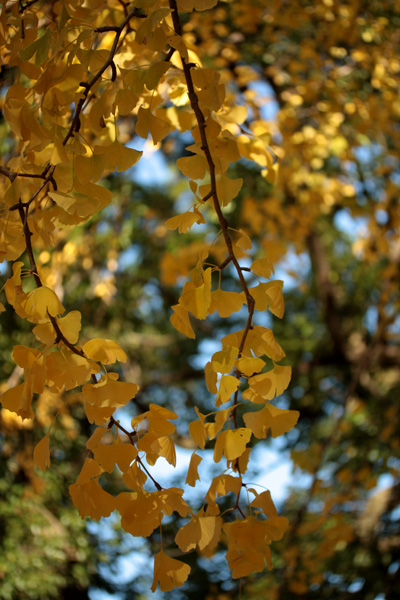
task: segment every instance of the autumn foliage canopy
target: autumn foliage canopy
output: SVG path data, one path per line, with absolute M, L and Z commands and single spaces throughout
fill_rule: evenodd
M 312 2 L 185 0 L 61 0 L 55 1 L 3 2 L 0 18 L 0 41 L 5 82 L 2 106 L 9 145 L 0 166 L 0 260 L 9 265 L 3 288 L 2 317 L 26 321 L 31 344 L 13 344 L 12 356 L 21 376 L 2 387 L 0 400 L 5 423 L 17 415 L 25 422 L 42 424 L 42 398 L 53 418 L 32 451 L 35 468 L 51 469 L 54 424 L 75 405 L 82 405 L 91 428 L 77 481 L 70 481 L 69 493 L 80 516 L 98 520 L 118 511 L 124 531 L 144 539 L 160 531 L 160 546 L 155 554 L 152 590 L 169 591 L 184 584 L 191 573 L 184 555 L 196 551 L 209 558 L 224 542 L 227 562 L 234 580 L 273 569 L 270 545 L 283 539 L 290 523 L 286 515 L 279 515 L 269 491 L 256 490 L 245 477 L 252 464 L 252 448 L 261 440 L 283 436 L 295 428 L 302 411 L 277 399 L 289 388 L 295 359 L 278 338 L 275 324 L 285 320 L 283 282 L 274 271 L 288 250 L 310 253 L 334 359 L 349 366 L 341 410 L 304 453 L 292 453 L 296 465 L 311 474 L 311 497 L 325 487 L 318 471 L 324 453 L 349 431 L 342 415 L 356 413 L 364 404 L 356 389 L 367 382 L 367 372 L 390 362 L 391 329 L 396 317 L 399 252 L 393 250 L 399 217 L 397 202 L 398 180 L 392 174 L 398 161 L 398 131 L 390 123 L 400 112 L 398 94 L 400 63 L 391 53 L 392 34 L 387 18 L 357 14 L 356 3 Z M 123 342 L 113 335 L 91 338 L 87 333 L 92 314 L 80 311 L 64 297 L 63 278 L 69 263 L 81 260 L 69 240 L 106 209 L 115 208 L 115 237 L 119 232 L 118 201 L 113 196 L 110 177 L 141 166 L 156 149 L 162 149 L 184 179 L 185 198 L 166 219 L 154 228 L 154 237 L 174 239 L 174 249 L 163 254 L 158 275 L 163 286 L 169 286 L 170 321 L 178 340 L 194 339 L 207 329 L 218 348 L 207 360 L 203 374 L 214 408 L 206 412 L 194 400 L 190 419 L 172 404 L 140 403 L 141 377 L 135 380 Z M 343 325 L 336 309 L 340 302 L 321 242 L 324 235 L 319 225 L 343 209 L 368 219 L 368 233 L 354 240 L 353 254 L 371 270 L 380 264 L 380 288 L 374 297 L 379 324 L 368 345 Z M 152 469 L 160 457 L 175 467 L 177 425 L 187 422 L 192 453 L 184 487 L 162 487 Z M 184 493 L 197 485 L 203 454 L 211 449 L 220 473 L 211 478 L 200 509 L 194 510 Z M 309 584 L 320 585 L 321 575 L 305 564 L 302 576 L 292 578 L 292 593 L 304 594 Z M 103 273 L 95 288 L 106 304 L 118 293 L 118 279 Z M 359 150 L 367 146 L 368 159 L 375 153 L 381 192 L 376 195 Z M 180 517 L 173 543 L 163 544 L 163 519 L 174 514 Z M 277 118 L 267 118 L 261 99 L 266 84 L 275 98 Z M 122 425 L 120 415 L 131 405 L 136 406 L 130 429 Z M 107 478 L 120 473 L 120 492 L 107 491 Z M 353 539 L 349 525 L 339 522 L 334 525 L 348 543 Z M 307 501 L 292 516 L 298 528 L 308 505 Z M 292 572 L 297 559 L 289 550 L 284 559 Z M 253 182 L 246 181 L 241 165 L 252 171 Z M 115 255 L 109 256 L 109 272 L 115 272 Z M 145 216 L 150 224 L 155 212 L 150 205 Z M 387 48 L 381 53 L 368 50 L 380 44 Z M 365 92 L 364 75 L 374 91 Z M 298 373 L 306 373 L 299 358 Z M 383 441 L 390 445 L 391 430 Z

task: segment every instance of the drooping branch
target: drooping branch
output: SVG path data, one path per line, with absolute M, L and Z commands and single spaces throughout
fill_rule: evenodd
M 185 57 L 181 55 L 181 59 L 185 78 L 188 91 L 188 95 L 192 109 L 195 115 L 201 139 L 201 148 L 204 153 L 208 166 L 211 188 L 208 196 L 213 199 L 213 203 L 224 238 L 228 253 L 228 257 L 220 267 L 220 269 L 224 268 L 229 262 L 233 263 L 246 298 L 248 312 L 248 316 L 245 328 L 240 343 L 238 351 L 238 358 L 240 358 L 249 332 L 252 327 L 252 321 L 255 308 L 255 301 L 250 292 L 243 274 L 243 270 L 240 265 L 234 251 L 231 237 L 229 233 L 228 223 L 222 212 L 221 205 L 218 195 L 215 164 L 211 152 L 206 130 L 207 124 L 202 109 L 200 108 L 199 101 L 194 85 L 191 70 L 196 66 L 186 61 Z M 182 32 L 176 0 L 169 0 L 174 29 L 176 34 L 181 36 Z M 236 408 L 238 400 L 238 389 L 234 396 L 234 409 L 232 412 L 235 428 L 237 428 L 237 421 Z M 236 370 L 238 379 L 243 375 L 238 369 Z

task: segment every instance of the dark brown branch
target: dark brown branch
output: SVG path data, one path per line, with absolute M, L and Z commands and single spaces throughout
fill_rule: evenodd
M 233 249 L 233 244 L 228 229 L 228 224 L 222 212 L 221 205 L 218 196 L 216 178 L 216 168 L 211 153 L 206 132 L 206 121 L 203 113 L 199 105 L 198 97 L 195 90 L 191 73 L 191 69 L 197 66 L 193 63 L 187 63 L 184 57 L 181 54 L 181 59 L 188 91 L 188 95 L 192 109 L 195 115 L 200 134 L 201 146 L 207 162 L 210 175 L 210 191 L 204 199 L 213 198 L 214 206 L 223 235 L 228 252 L 228 263 L 232 262 L 235 268 L 245 295 L 248 309 L 248 317 L 239 347 L 238 352 L 238 358 L 240 358 L 249 332 L 252 327 L 252 321 L 255 308 L 255 301 L 250 293 L 244 277 L 243 273 Z M 177 35 L 181 35 L 182 33 L 176 0 L 169 0 L 174 30 Z M 238 426 L 237 419 L 238 389 L 234 396 L 234 407 L 232 413 L 233 422 L 236 430 Z M 243 374 L 236 368 L 236 375 L 239 380 Z

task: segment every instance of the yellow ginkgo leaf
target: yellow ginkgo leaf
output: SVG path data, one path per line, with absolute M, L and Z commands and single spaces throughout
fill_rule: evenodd
M 278 516 L 276 508 L 272 500 L 270 491 L 266 490 L 260 494 L 257 494 L 253 501 L 250 503 L 250 507 L 254 507 L 262 509 L 263 513 L 268 517 L 274 517 Z M 254 493 L 254 490 L 250 490 Z
M 87 382 L 91 375 L 99 370 L 98 366 L 94 363 L 64 347 L 57 351 L 47 354 L 45 358 L 45 364 L 47 380 L 47 384 L 50 389 L 55 392 L 60 391 L 64 388 L 68 390 Z
M 249 379 L 250 388 L 267 400 L 271 400 L 276 396 L 278 396 L 284 392 L 288 386 L 291 378 L 291 366 L 286 366 L 274 365 L 273 369 L 265 373 L 259 374 L 254 376 Z
M 261 439 L 266 437 L 268 429 L 271 429 L 271 434 L 274 438 L 284 434 L 291 430 L 296 424 L 300 414 L 298 411 L 292 410 L 280 409 L 268 403 L 262 410 L 253 412 L 245 413 L 243 416 L 246 426 L 250 429 L 257 438 Z
M 249 289 L 250 294 L 252 295 L 255 301 L 255 310 L 264 311 L 268 309 L 277 317 L 282 318 L 284 313 L 284 301 L 282 291 L 283 285 L 283 281 L 278 280 L 265 283 L 259 283 L 258 286 Z
M 190 322 L 190 318 L 187 310 L 181 305 L 177 304 L 172 306 L 173 313 L 170 318 L 171 323 L 177 331 L 187 336 L 188 338 L 195 339 L 195 334 L 193 330 Z
M 38 443 L 35 447 L 33 453 L 33 457 L 35 465 L 45 472 L 50 465 L 50 455 L 49 442 L 50 440 L 48 432 Z
M 247 428 L 240 428 L 233 430 L 228 430 L 221 432 L 217 438 L 214 450 L 214 461 L 218 463 L 221 459 L 223 454 L 228 461 L 234 460 L 243 454 L 246 449 L 246 445 L 250 441 L 252 433 L 251 429 Z
M 136 129 L 136 133 L 142 138 L 147 139 L 149 131 L 153 139 L 153 143 L 156 144 L 162 140 L 173 128 L 171 124 L 153 115 L 149 108 L 139 107 Z
M 7 311 L 6 310 L 6 309 L 3 303 L 0 302 L 0 313 L 3 312 Z
M 217 311 L 221 318 L 225 318 L 229 317 L 234 313 L 239 311 L 243 305 L 244 301 L 243 295 L 236 292 L 229 292 L 219 289 L 211 292 L 211 303 L 209 311 L 210 314 Z
M 250 376 L 261 371 L 266 363 L 263 360 L 259 358 L 246 357 L 242 357 L 236 361 L 236 365 L 239 371 L 246 376 Z
M 198 467 L 202 460 L 202 457 L 201 457 L 194 452 L 191 457 L 187 475 L 185 483 L 195 488 L 196 481 L 199 480 Z
M 194 208 L 193 211 L 188 211 L 180 215 L 171 218 L 166 221 L 166 227 L 170 230 L 174 230 L 178 228 L 178 233 L 185 233 L 190 230 L 194 223 L 207 223 L 202 213 L 196 208 Z
M 216 414 L 214 423 L 206 423 L 205 428 L 207 436 L 210 440 L 213 440 L 223 428 L 227 420 L 230 416 L 231 411 L 234 409 L 234 404 L 226 409 L 222 410 L 219 410 Z
M 118 407 L 126 405 L 130 400 L 134 398 L 139 388 L 137 384 L 117 381 L 119 375 L 115 373 L 108 373 L 107 375 L 102 377 L 98 383 L 94 384 L 87 384 L 83 386 L 83 396 L 87 402 L 99 408 L 111 407 L 114 409 Z
M 205 366 L 205 374 L 206 386 L 209 392 L 213 394 L 217 394 L 218 391 L 217 384 L 218 377 L 216 372 L 213 368 L 211 362 L 207 362 Z
M 268 328 L 259 326 L 255 326 L 248 337 L 248 344 L 251 348 L 256 356 L 259 357 L 265 355 L 275 362 L 279 362 L 286 355 L 282 348 L 275 339 L 272 330 Z
M 19 415 L 23 419 L 33 419 L 34 415 L 32 408 L 32 389 L 29 380 L 17 386 L 7 390 L 0 396 L 0 400 L 2 407 Z
M 264 278 L 269 279 L 274 272 L 274 268 L 271 262 L 267 257 L 262 259 L 257 259 L 253 261 L 250 268 L 253 273 L 259 276 Z
M 251 249 L 252 247 L 252 243 L 250 238 L 246 232 L 242 229 L 239 229 L 238 232 L 240 235 L 238 239 L 236 240 L 235 245 L 242 249 L 243 250 Z
M 120 346 L 115 341 L 107 339 L 95 338 L 85 343 L 82 349 L 86 356 L 91 359 L 104 365 L 111 364 L 117 361 L 126 362 L 127 356 Z
M 154 593 L 156 590 L 159 583 L 161 591 L 170 591 L 175 588 L 183 585 L 187 579 L 191 569 L 188 564 L 170 557 L 162 551 L 161 551 L 155 555 L 154 562 L 154 575 L 151 589 Z
M 177 166 L 183 174 L 191 179 L 200 180 L 204 178 L 208 167 L 207 162 L 204 156 L 198 155 L 194 155 L 180 158 L 175 162 Z
M 116 464 L 122 472 L 125 472 L 138 454 L 137 449 L 132 444 L 124 443 L 117 443 L 115 442 L 111 444 L 98 444 L 93 450 L 94 459 L 103 467 L 105 471 L 111 473 L 114 469 Z
M 104 154 L 106 158 L 105 165 L 105 170 L 113 172 L 116 170 L 118 172 L 122 172 L 130 168 L 138 162 L 143 153 L 143 152 L 128 147 L 115 140 L 112 144 L 104 146 L 95 146 L 94 152 L 96 156 Z
M 200 511 L 185 525 L 180 529 L 175 537 L 175 541 L 178 547 L 184 552 L 188 552 L 193 549 L 198 548 L 198 550 L 203 551 L 207 546 L 215 547 L 219 540 L 221 532 L 222 521 L 221 517 L 211 516 L 204 516 L 203 511 Z
M 226 496 L 228 493 L 232 493 L 237 496 L 241 487 L 242 483 L 241 478 L 232 476 L 232 475 L 223 474 L 214 478 L 206 495 L 206 500 L 208 503 L 212 503 L 220 497 Z
M 234 365 L 238 352 L 238 348 L 226 346 L 223 346 L 222 350 L 213 354 L 211 361 L 212 368 L 215 372 L 223 374 L 230 373 Z
M 219 389 L 216 401 L 216 406 L 219 406 L 223 403 L 229 401 L 233 393 L 239 388 L 240 382 L 236 377 L 229 375 L 223 375 L 220 382 Z
M 205 415 L 201 414 L 196 406 L 195 408 L 196 412 L 200 419 L 195 421 L 190 422 L 188 427 L 190 436 L 195 444 L 201 448 L 204 449 L 207 436 L 206 432 L 205 421 Z
M 204 319 L 208 316 L 208 311 L 211 301 L 211 268 L 207 268 L 202 275 L 203 283 L 196 285 L 192 282 L 186 282 L 181 295 L 180 302 L 182 305 L 198 319 Z
M 145 483 L 147 479 L 147 475 L 140 467 L 135 461 L 123 474 L 123 480 L 126 486 L 130 489 L 137 491 L 142 491 Z
M 66 311 L 54 291 L 46 286 L 42 286 L 35 289 L 28 293 L 25 305 L 25 311 L 31 321 L 37 322 L 48 321 L 49 315 L 54 317 Z
M 241 178 L 236 179 L 232 180 L 225 175 L 220 175 L 216 182 L 216 186 L 217 194 L 220 205 L 224 206 L 228 206 L 233 199 L 237 196 L 243 184 L 243 179 Z M 199 193 L 201 196 L 203 198 L 208 195 L 211 190 L 211 184 L 207 184 L 199 187 Z
M 82 484 L 77 483 L 70 485 L 69 489 L 74 505 L 78 510 L 82 519 L 87 516 L 98 521 L 102 517 L 108 517 L 115 508 L 115 498 L 101 487 L 97 479 L 91 479 L 87 482 Z

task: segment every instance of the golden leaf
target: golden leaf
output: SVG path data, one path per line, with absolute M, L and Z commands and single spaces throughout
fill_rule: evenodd
M 50 465 L 49 434 L 48 432 L 36 445 L 33 452 L 33 457 L 35 465 L 43 471 L 47 471 L 46 470 Z
M 187 564 L 170 557 L 162 551 L 161 551 L 155 555 L 154 562 L 154 575 L 151 589 L 154 593 L 156 590 L 159 583 L 161 591 L 170 591 L 175 588 L 183 585 L 187 579 L 191 569 Z
M 250 428 L 239 428 L 234 430 L 227 430 L 220 433 L 217 438 L 214 450 L 214 461 L 218 463 L 222 459 L 222 453 L 229 462 L 239 457 L 244 453 L 247 444 L 251 438 L 252 432 Z
M 234 365 L 238 352 L 238 348 L 226 346 L 223 346 L 222 350 L 213 354 L 211 361 L 212 368 L 215 372 L 223 374 L 226 373 L 230 373 Z
M 222 521 L 221 517 L 211 516 L 204 516 L 203 511 L 200 511 L 185 525 L 180 529 L 175 537 L 175 541 L 178 547 L 184 552 L 188 552 L 196 548 L 201 551 L 208 547 L 214 548 L 217 544 L 219 540 L 222 526 Z
M 181 295 L 180 302 L 182 305 L 198 319 L 204 319 L 208 316 L 208 311 L 211 301 L 211 275 L 212 271 L 211 268 L 207 268 L 202 274 L 202 281 L 201 285 L 196 285 L 192 282 L 186 282 Z
M 216 406 L 220 406 L 223 403 L 229 401 L 233 393 L 235 393 L 239 386 L 240 382 L 236 377 L 229 375 L 223 375 L 220 382 L 219 389 L 216 401 Z
M 246 425 L 253 433 L 257 438 L 261 439 L 266 437 L 268 429 L 271 429 L 271 434 L 274 438 L 284 434 L 291 430 L 296 424 L 300 415 L 298 411 L 282 409 L 276 407 L 268 403 L 262 410 L 246 413 L 242 416 Z
M 259 374 L 254 376 L 249 379 L 249 385 L 259 395 L 268 400 L 272 400 L 276 396 L 278 396 L 284 392 L 288 386 L 291 378 L 291 366 L 286 366 L 274 365 L 273 369 L 265 373 Z
M 192 227 L 194 223 L 206 223 L 205 219 L 201 212 L 196 208 L 194 208 L 193 211 L 188 211 L 180 215 L 171 218 L 166 221 L 166 227 L 170 230 L 175 230 L 177 227 L 179 233 L 186 233 Z
M 24 308 L 29 320 L 36 322 L 48 321 L 49 315 L 54 317 L 64 312 L 65 310 L 54 291 L 44 285 L 35 289 L 28 293 Z
M 230 292 L 224 291 L 219 288 L 211 293 L 211 304 L 209 310 L 210 314 L 217 310 L 219 315 L 223 318 L 230 317 L 234 313 L 239 311 L 243 305 L 244 302 L 243 295 L 236 292 Z
M 104 365 L 111 364 L 117 361 L 123 362 L 127 362 L 127 356 L 120 346 L 115 341 L 107 339 L 95 338 L 85 343 L 82 349 L 86 356 L 91 359 Z
M 196 481 L 200 479 L 198 472 L 198 467 L 202 460 L 202 457 L 199 456 L 194 452 L 191 457 L 187 475 L 185 483 L 195 488 Z

